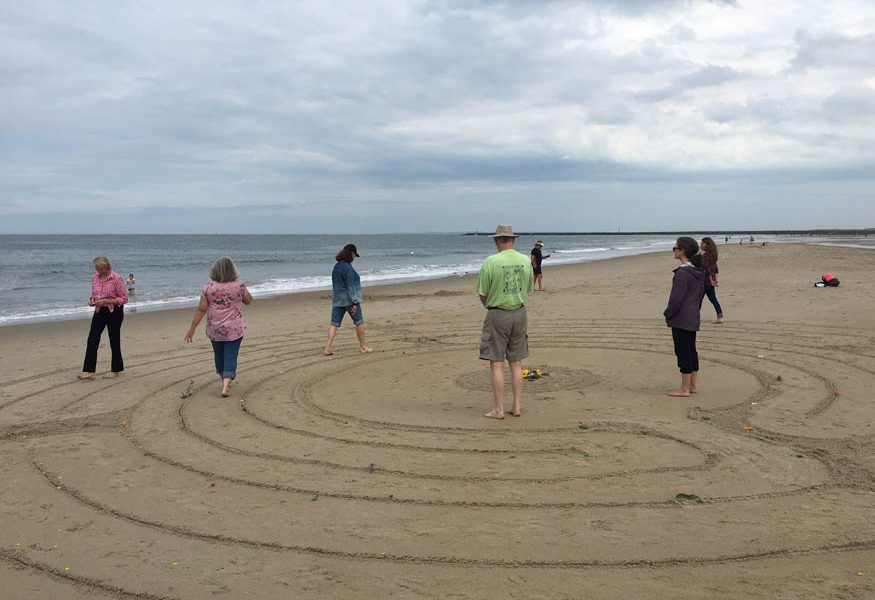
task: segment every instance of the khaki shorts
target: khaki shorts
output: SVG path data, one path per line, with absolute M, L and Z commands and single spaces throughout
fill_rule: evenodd
M 527 314 L 525 306 L 512 310 L 489 309 L 483 325 L 480 347 L 480 358 L 484 360 L 517 362 L 525 359 L 528 355 L 527 324 Z

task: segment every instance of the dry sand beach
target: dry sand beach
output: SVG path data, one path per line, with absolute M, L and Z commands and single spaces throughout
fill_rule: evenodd
M 7 599 L 469 598 L 872 599 L 875 591 L 875 250 L 788 245 L 743 246 L 720 246 L 720 297 L 727 323 L 714 326 L 712 307 L 705 301 L 699 347 L 702 365 L 697 396 L 678 399 L 663 395 L 679 383 L 670 334 L 661 317 L 676 262 L 670 252 L 562 267 L 545 266 L 545 292 L 533 293 L 529 305 L 530 365 L 551 375 L 525 384 L 522 419 L 483 419 L 491 404 L 488 366 L 476 358 L 483 310 L 470 277 L 366 289 L 364 307 L 373 354 L 361 355 L 348 322 L 337 335 L 334 358 L 322 357 L 330 305 L 327 292 L 256 301 L 246 312 L 249 328 L 231 398 L 222 399 L 203 327 L 191 346 L 182 342 L 193 310 L 127 314 L 122 335 L 127 370 L 118 380 L 77 381 L 88 329 L 86 320 L 0 328 L 0 457 L 0 598 Z M 839 275 L 841 287 L 817 290 L 812 283 L 825 271 Z M 97 373 L 108 370 L 109 352 L 104 338 Z

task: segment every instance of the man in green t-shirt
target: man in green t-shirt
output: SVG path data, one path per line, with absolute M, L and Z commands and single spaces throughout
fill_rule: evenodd
M 526 303 L 528 296 L 533 290 L 533 274 L 530 259 L 513 249 L 516 237 L 510 225 L 501 224 L 497 226 L 495 234 L 491 236 L 494 240 L 498 252 L 488 257 L 480 269 L 477 284 L 477 291 L 482 304 L 487 308 L 487 315 L 484 321 L 480 347 L 480 358 L 490 362 L 495 407 L 484 416 L 496 419 L 503 419 L 505 415 L 503 403 L 504 381 L 503 365 L 505 360 L 509 361 L 513 394 L 512 416 L 521 416 L 522 360 L 528 356 Z

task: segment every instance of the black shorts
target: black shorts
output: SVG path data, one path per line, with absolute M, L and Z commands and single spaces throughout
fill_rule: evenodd
M 540 267 L 536 268 L 533 268 L 533 275 L 538 275 L 542 274 L 542 271 Z

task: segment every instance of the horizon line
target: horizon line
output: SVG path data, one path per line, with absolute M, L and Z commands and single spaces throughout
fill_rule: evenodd
M 715 235 L 787 235 L 847 234 L 864 235 L 875 234 L 875 227 L 871 228 L 836 228 L 739 230 L 735 229 L 697 229 L 687 228 L 671 230 L 600 231 L 526 231 L 516 232 L 516 236 L 541 236 L 614 235 L 670 235 L 692 233 Z M 379 232 L 327 232 L 313 233 L 291 232 L 242 232 L 230 234 L 226 232 L 176 232 L 172 233 L 124 232 L 83 232 L 69 233 L 47 232 L 0 232 L 0 236 L 55 236 L 59 235 L 78 236 L 105 235 L 149 236 L 160 235 L 179 236 L 183 235 L 196 236 L 247 235 L 257 236 L 280 235 L 342 236 L 357 235 L 441 235 L 486 236 L 493 235 L 491 230 L 457 231 L 429 231 L 425 232 L 409 231 Z

